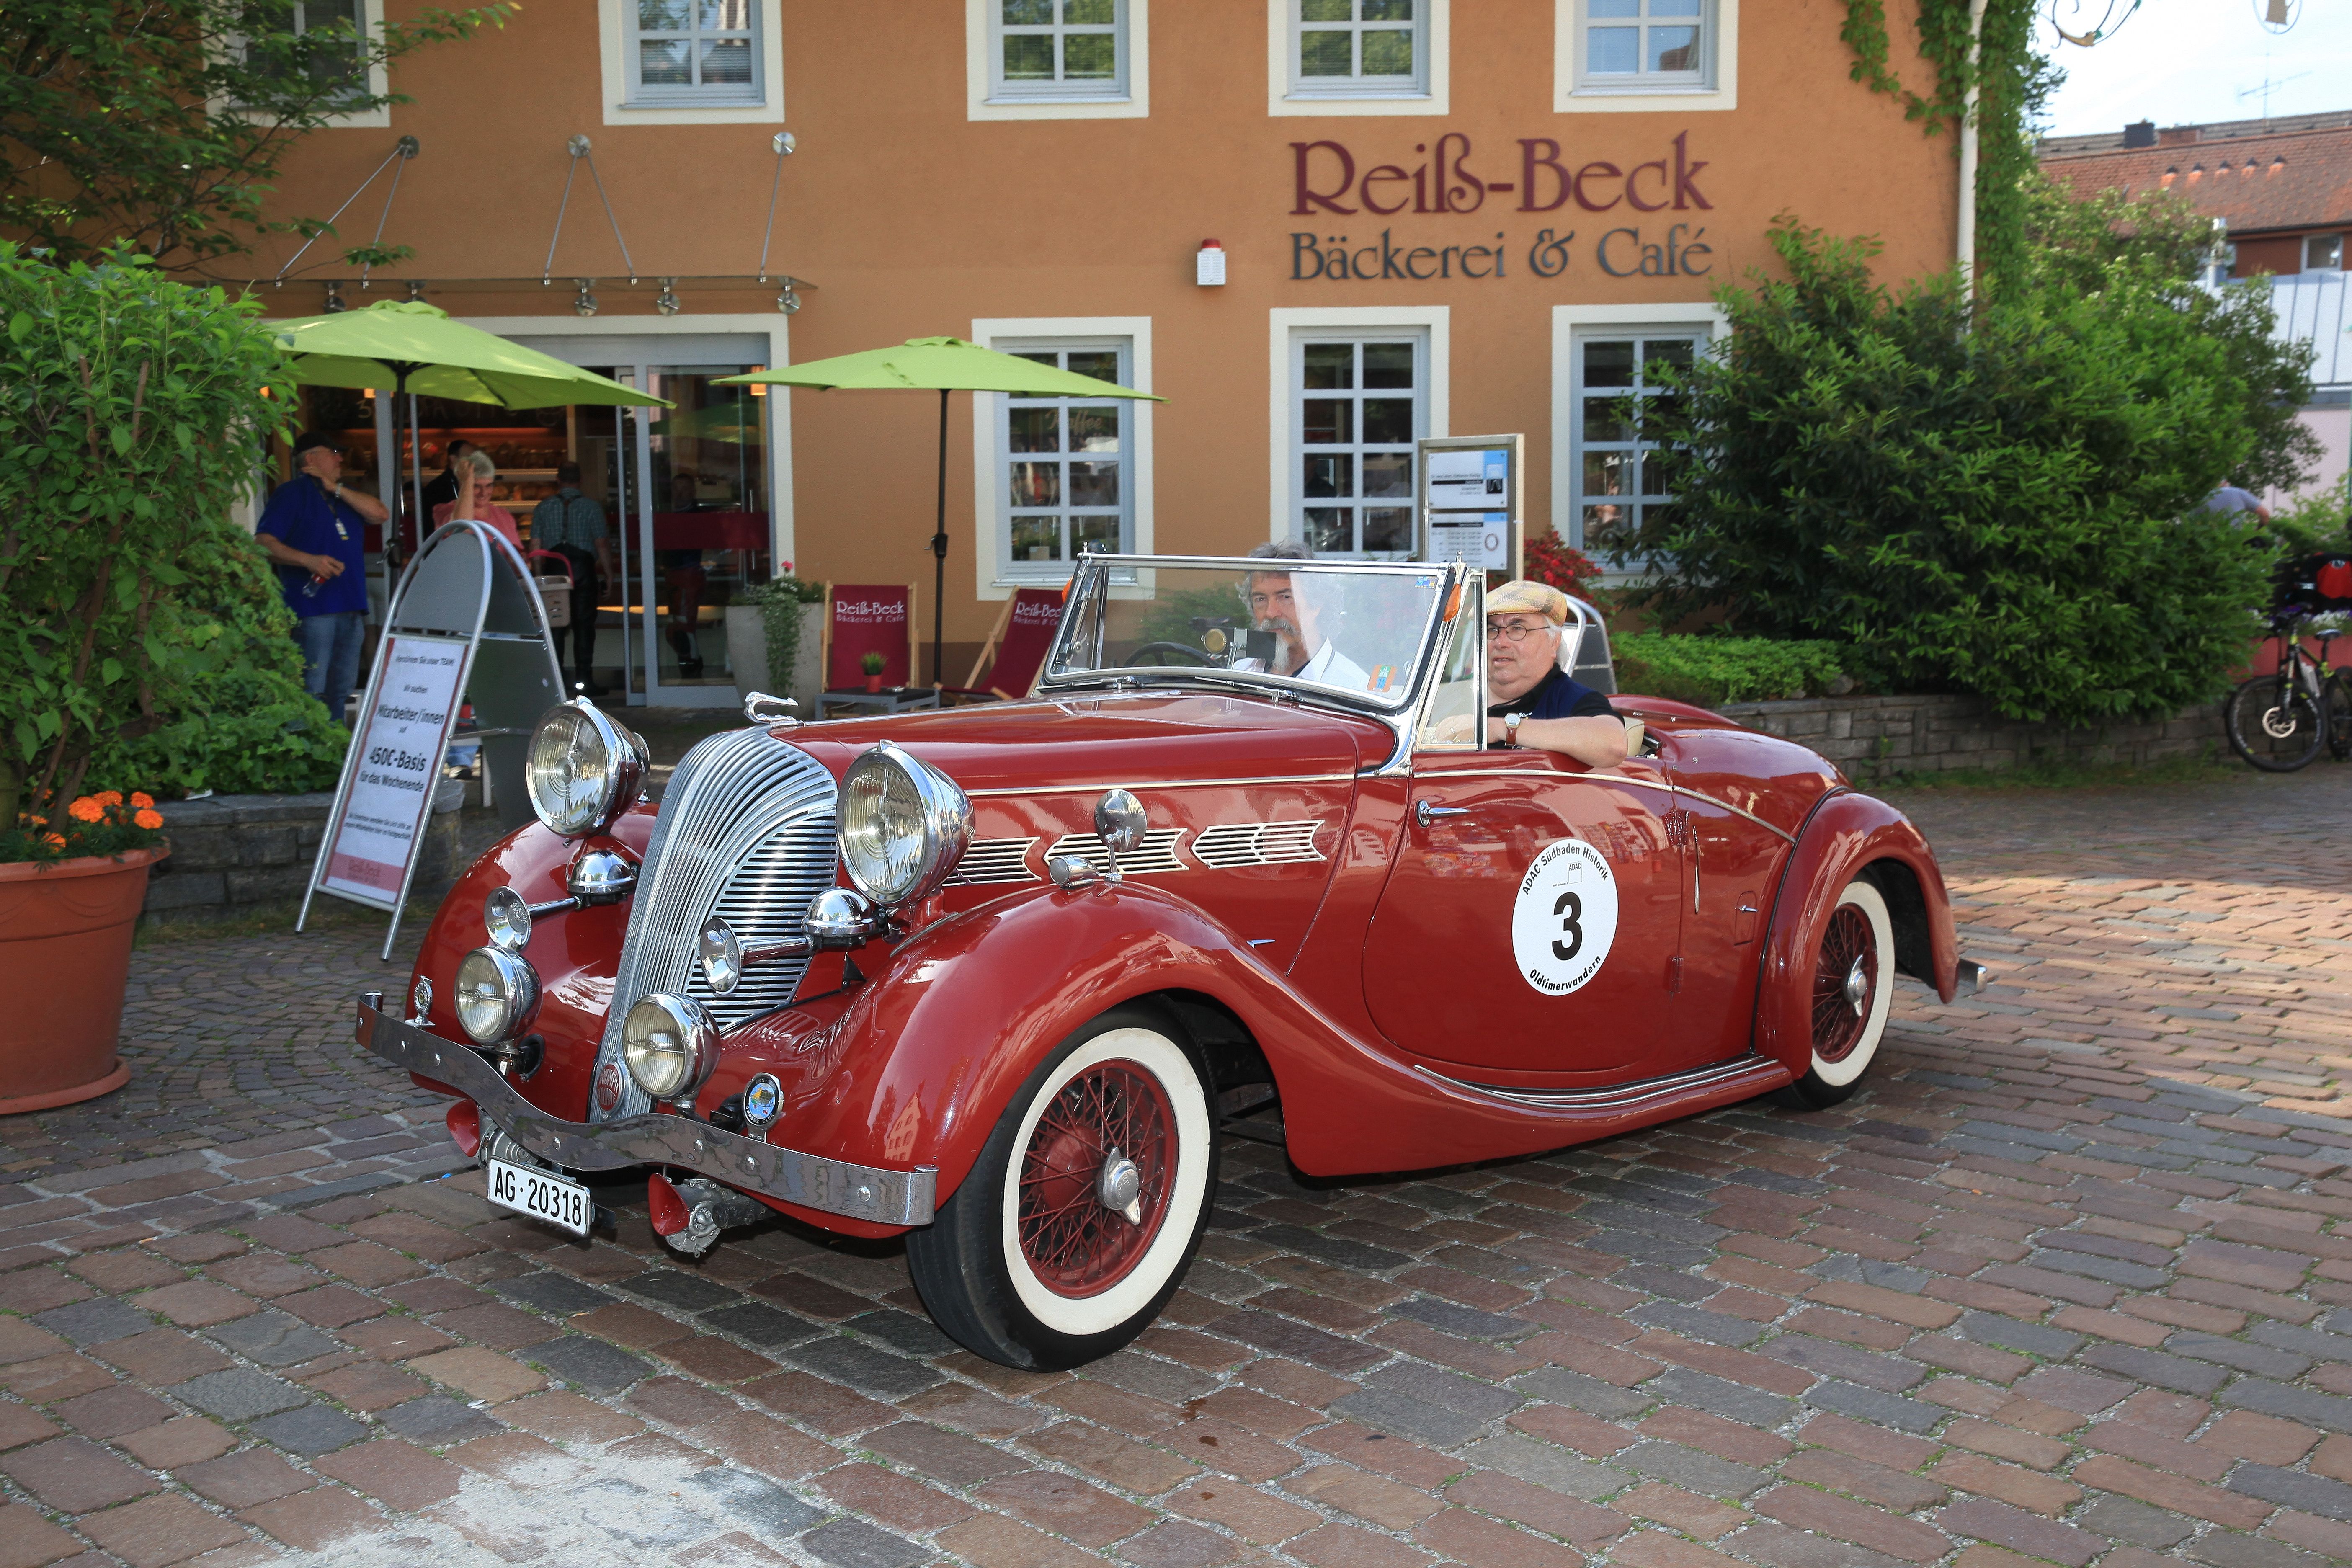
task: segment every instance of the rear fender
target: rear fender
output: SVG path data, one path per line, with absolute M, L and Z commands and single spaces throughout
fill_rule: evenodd
M 1918 830 L 1901 812 L 1879 800 L 1847 790 L 1825 796 L 1801 830 L 1780 886 L 1762 957 L 1755 1047 L 1801 1075 L 1811 1067 L 1812 963 L 1840 894 L 1856 876 L 1867 873 L 1885 895 L 1896 925 L 1897 968 L 1931 984 L 1945 1003 L 1955 996 L 1958 953 L 1948 894 L 1934 857 Z

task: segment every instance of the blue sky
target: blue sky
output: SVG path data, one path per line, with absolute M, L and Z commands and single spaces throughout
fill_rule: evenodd
M 2128 121 L 2150 118 L 2160 125 L 2256 118 L 2264 112 L 2259 84 L 2273 81 L 2268 111 L 2274 116 L 2352 109 L 2352 4 L 2345 0 L 2300 0 L 2301 17 L 2289 32 L 2273 36 L 2259 21 L 2264 0 L 2146 0 L 2108 37 L 2087 50 L 2060 41 L 2049 26 L 2053 0 L 2043 0 L 2042 47 L 2068 77 L 2050 103 L 2049 132 L 2069 134 L 2116 131 Z M 2109 12 L 2122 16 L 2132 0 L 2054 0 L 2055 16 L 2072 31 L 2084 31 Z

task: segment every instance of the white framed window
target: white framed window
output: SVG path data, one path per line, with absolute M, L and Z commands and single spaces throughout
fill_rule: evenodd
M 1646 306 L 1554 306 L 1553 524 L 1561 540 L 1591 555 L 1613 575 L 1639 573 L 1643 563 L 1627 553 L 1627 542 L 1646 524 L 1672 518 L 1679 455 L 1658 439 L 1658 426 L 1673 406 L 1664 383 L 1670 370 L 1688 368 L 1727 327 L 1710 302 Z
M 1297 475 L 1292 534 L 1320 556 L 1402 560 L 1412 551 L 1416 442 L 1427 431 L 1427 340 L 1417 331 L 1374 331 L 1339 333 L 1300 332 L 1294 337 L 1292 377 L 1295 416 L 1290 437 Z
M 1269 113 L 1279 115 L 1446 113 L 1451 0 L 1268 0 Z
M 604 123 L 631 125 L 745 122 L 780 123 L 783 120 L 782 64 L 776 0 L 597 0 Z
M 1738 0 L 1555 0 L 1555 111 L 1603 111 L 1727 110 L 1736 107 Z
M 2344 267 L 2345 236 L 2338 235 L 2307 236 L 2305 245 L 2304 269 L 2307 271 L 2324 271 L 2341 270 Z
M 974 398 L 974 448 L 982 597 L 1001 597 L 1013 586 L 1066 582 L 1081 552 L 1139 553 L 1151 550 L 1150 440 L 1151 405 L 1127 398 L 1035 397 L 999 395 Z M 973 341 L 988 347 L 1116 384 L 1150 391 L 1150 319 L 1073 318 L 973 322 Z
M 1034 99 L 1114 98 L 1124 97 L 1124 0 L 990 0 L 991 100 Z
M 1414 444 L 1419 438 L 1449 434 L 1450 310 L 1444 306 L 1276 308 L 1269 310 L 1269 539 L 1304 542 L 1320 556 L 1400 559 L 1412 552 L 1415 498 Z
M 1085 553 L 1133 553 L 1131 470 L 1133 449 L 1127 398 L 1034 397 L 1008 395 L 998 399 L 997 478 L 1006 532 L 1004 559 L 1007 577 L 1064 580 L 1076 556 Z M 1132 350 L 1123 340 L 1011 344 L 999 350 L 1027 360 L 1123 386 Z
M 368 0 L 280 0 L 276 18 L 298 37 L 318 29 L 343 26 L 351 34 L 351 52 L 347 60 L 340 47 L 312 64 L 312 75 L 328 89 L 345 89 L 380 98 L 389 93 L 388 72 L 381 63 L 361 68 L 361 39 L 381 37 L 382 18 L 380 7 L 372 15 Z M 334 116 L 329 128 L 387 128 L 390 123 L 389 107 Z M 242 52 L 243 41 L 232 33 L 226 41 L 226 47 Z M 234 111 L 238 106 L 221 102 L 216 108 Z
M 1071 118 L 1139 118 L 1148 116 L 1149 0 L 966 0 L 968 119 L 975 121 Z
M 761 17 L 758 0 L 630 0 L 629 102 L 650 104 L 739 106 L 761 102 L 759 30 Z

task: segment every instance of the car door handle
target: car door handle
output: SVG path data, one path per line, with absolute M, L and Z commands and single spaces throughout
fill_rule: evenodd
M 1423 830 L 1432 827 L 1437 818 L 1468 815 L 1468 808 L 1433 805 L 1426 798 L 1416 802 L 1413 811 L 1414 819 Z

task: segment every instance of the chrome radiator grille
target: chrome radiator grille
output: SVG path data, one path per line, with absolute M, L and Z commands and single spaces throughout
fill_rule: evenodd
M 810 900 L 834 882 L 835 786 L 830 775 L 807 754 L 755 727 L 714 735 L 695 746 L 680 763 L 664 796 L 634 899 L 597 1068 L 620 1059 L 620 1026 L 630 1004 L 651 991 L 664 991 L 698 1000 L 725 1028 L 788 1001 L 807 965 L 805 960 L 752 966 L 732 995 L 712 996 L 696 961 L 697 938 L 704 920 L 718 911 L 732 924 L 748 947 L 799 931 Z M 605 1122 L 648 1111 L 651 1100 L 625 1073 L 622 1100 L 608 1112 L 591 1100 L 590 1120 Z

